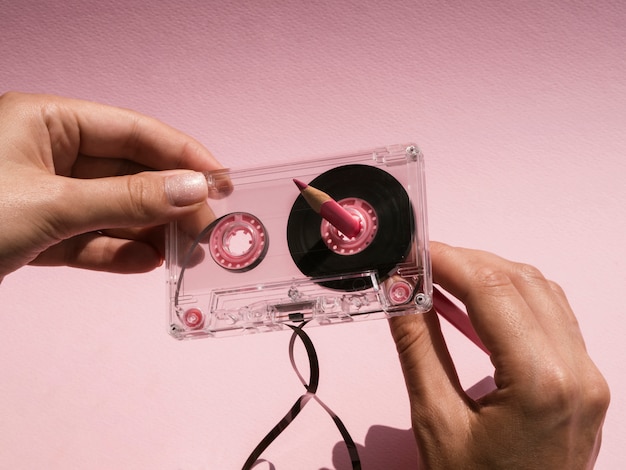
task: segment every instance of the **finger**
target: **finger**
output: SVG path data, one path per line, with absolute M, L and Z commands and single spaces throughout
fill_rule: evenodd
M 488 355 L 491 354 L 490 353 L 476 333 L 468 316 L 460 309 L 440 290 L 435 287 L 433 290 L 433 307 L 438 314 L 445 319 L 478 347 Z
M 41 266 L 67 266 L 99 271 L 104 271 L 116 273 L 140 273 L 147 272 L 160 266 L 165 258 L 163 226 L 146 228 L 130 228 L 112 229 L 78 235 L 52 246 L 38 255 L 30 264 Z M 196 247 L 192 253 L 187 255 L 187 266 L 191 267 L 196 265 L 204 259 L 204 250 L 200 247 Z
M 585 351 L 584 343 L 578 323 L 562 289 L 554 283 L 547 280 L 541 272 L 533 266 L 520 263 L 507 263 L 506 266 L 509 270 L 509 276 L 534 313 L 538 322 L 554 344 L 558 344 L 567 357 L 573 357 L 576 351 Z
M 176 221 L 176 227 L 165 226 L 147 227 L 137 227 L 106 229 L 99 231 L 105 235 L 111 237 L 139 241 L 149 244 L 165 259 L 166 255 L 166 241 L 170 244 L 171 254 L 170 262 L 192 268 L 204 260 L 205 253 L 200 243 L 208 243 L 206 239 L 197 239 L 198 235 L 216 218 L 209 205 L 201 205 L 199 209 L 187 216 L 181 218 Z
M 134 227 L 105 229 L 99 231 L 99 232 L 109 237 L 130 240 L 134 240 L 149 243 L 156 247 L 164 241 L 164 227 L 160 225 L 153 227 Z
M 86 179 L 134 174 L 152 169 L 135 162 L 126 159 L 99 157 L 91 157 L 79 155 L 71 168 L 71 174 L 63 175 L 78 178 Z
M 572 345 L 576 343 L 568 331 L 564 331 L 565 321 L 568 316 L 562 305 L 548 282 L 541 272 L 533 266 L 520 263 L 515 263 L 501 260 L 501 269 L 505 272 L 528 306 L 535 320 L 550 341 L 551 346 L 559 351 L 562 358 L 571 356 Z
M 187 216 L 181 218 L 176 221 L 177 236 L 182 237 L 186 240 L 195 240 L 216 218 L 215 214 L 209 205 L 206 204 L 201 206 L 199 210 L 195 211 Z M 206 234 L 202 239 L 198 240 L 199 243 L 209 243 Z
M 434 280 L 465 304 L 469 315 L 478 334 L 492 354 L 491 358 L 497 372 L 497 382 L 499 387 L 505 387 L 513 381 L 523 381 L 531 384 L 545 367 L 549 367 L 546 359 L 554 356 L 553 351 L 542 327 L 537 320 L 533 311 L 515 285 L 510 276 L 507 262 L 493 254 L 472 250 L 460 249 L 437 243 L 431 243 L 431 252 Z
M 43 252 L 29 264 L 43 266 L 60 266 L 64 265 L 92 270 L 127 274 L 147 272 L 161 265 L 163 260 L 160 253 L 149 243 L 110 237 L 96 233 L 87 233 L 65 240 L 49 248 Z
M 165 238 L 166 226 L 162 225 L 151 227 L 134 227 L 107 229 L 99 230 L 98 233 L 111 238 L 116 238 L 124 240 L 132 240 L 150 245 L 159 254 L 162 259 L 165 259 Z
M 458 431 L 458 423 L 466 421 L 470 401 L 461 387 L 457 374 L 441 332 L 438 318 L 434 310 L 423 314 L 394 317 L 389 320 L 391 330 L 397 349 L 409 395 L 415 432 L 418 440 L 425 442 L 428 435 L 440 433 L 442 437 Z
M 153 169 L 166 169 L 187 168 L 199 171 L 223 168 L 211 153 L 196 140 L 177 130 L 155 119 L 130 110 L 86 101 L 47 96 L 42 101 L 42 112 L 47 123 L 53 142 L 65 141 L 68 136 L 73 140 L 79 139 L 77 153 L 98 157 L 126 158 Z M 53 146 L 53 150 L 66 151 L 68 146 Z
M 189 215 L 205 206 L 208 193 L 206 179 L 203 174 L 191 171 L 178 170 L 165 172 L 146 172 L 134 175 L 86 180 L 52 177 L 51 186 L 56 186 L 57 191 L 52 198 L 53 209 L 46 214 L 59 240 L 85 232 L 111 228 L 150 226 L 158 225 L 183 216 Z
M 561 305 L 563 311 L 567 315 L 564 330 L 569 330 L 570 337 L 577 340 L 579 347 L 583 348 L 586 352 L 586 346 L 579 323 L 564 291 L 560 285 L 554 281 L 548 280 L 548 283 L 557 300 Z

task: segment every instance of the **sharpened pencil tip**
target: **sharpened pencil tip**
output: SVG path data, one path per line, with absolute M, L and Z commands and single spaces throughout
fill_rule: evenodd
M 307 188 L 308 186 L 307 184 L 297 179 L 293 179 L 294 182 L 298 188 L 301 191 Z

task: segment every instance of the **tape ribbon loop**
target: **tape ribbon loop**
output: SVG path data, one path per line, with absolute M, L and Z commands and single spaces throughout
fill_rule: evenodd
M 296 326 L 288 325 L 293 331 L 289 345 L 289 354 L 292 367 L 306 390 L 306 394 L 301 395 L 283 418 L 276 424 L 260 442 L 252 452 L 243 466 L 243 470 L 249 470 L 253 468 L 261 455 L 267 448 L 288 426 L 296 417 L 308 402 L 313 398 L 329 414 L 339 431 L 346 445 L 351 461 L 353 470 L 361 470 L 361 465 L 357 447 L 344 424 L 341 420 L 316 394 L 319 383 L 319 361 L 311 339 L 302 329 L 306 322 Z M 308 383 L 298 369 L 295 362 L 294 349 L 296 338 L 302 341 L 308 356 L 310 375 Z

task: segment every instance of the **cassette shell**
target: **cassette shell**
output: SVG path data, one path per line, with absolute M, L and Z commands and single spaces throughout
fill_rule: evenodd
M 227 336 L 280 330 L 307 320 L 307 327 L 425 312 L 432 307 L 432 281 L 428 248 L 423 156 L 414 144 L 385 147 L 354 153 L 300 161 L 287 164 L 236 170 L 223 170 L 206 173 L 210 196 L 209 204 L 214 215 L 208 220 L 183 220 L 171 223 L 167 232 L 166 257 L 169 331 L 177 339 Z M 349 166 L 364 168 L 368 174 L 380 174 L 399 188 L 409 204 L 401 204 L 382 219 L 408 222 L 410 229 L 403 246 L 375 261 L 366 250 L 360 250 L 363 260 L 356 264 L 347 262 L 340 268 L 304 270 L 298 266 L 288 239 L 298 232 L 293 221 L 293 211 L 301 194 L 293 182 L 294 177 L 310 184 L 322 175 L 336 173 Z M 240 230 L 234 226 L 221 229 L 239 244 L 235 255 L 253 259 L 242 269 L 226 269 L 223 262 L 217 262 L 209 240 L 226 239 L 213 233 L 218 223 L 238 213 L 249 214 L 255 219 L 254 230 Z M 342 194 L 329 194 L 338 200 L 351 200 L 350 178 L 341 177 Z M 397 230 L 386 222 L 375 229 L 372 242 Z M 311 229 L 323 234 L 323 218 L 308 223 L 304 236 L 309 238 Z M 262 245 L 251 247 L 260 232 L 263 238 Z M 370 203 L 368 193 L 355 196 Z M 351 183 L 358 187 L 358 174 Z M 372 206 L 381 206 L 377 200 Z

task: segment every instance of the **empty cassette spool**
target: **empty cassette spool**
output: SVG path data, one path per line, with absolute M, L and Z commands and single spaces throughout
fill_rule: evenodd
M 396 145 L 353 154 L 308 160 L 289 164 L 230 171 L 206 172 L 210 195 L 210 215 L 204 214 L 205 220 L 183 220 L 169 224 L 166 248 L 170 333 L 179 339 L 228 335 L 279 330 L 306 321 L 310 326 L 425 312 L 432 307 L 432 286 L 427 235 L 423 157 L 416 145 Z M 349 238 L 313 210 L 294 183 L 296 178 L 329 195 L 360 224 L 360 232 Z

